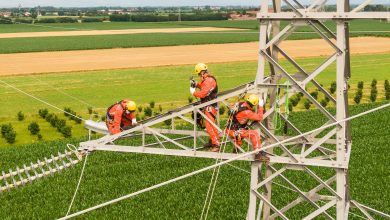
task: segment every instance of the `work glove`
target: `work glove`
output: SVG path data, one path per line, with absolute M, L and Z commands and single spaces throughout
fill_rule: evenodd
M 193 95 L 196 89 L 194 88 L 196 87 L 190 87 L 190 91 L 191 95 Z
M 259 102 L 258 103 L 259 107 L 263 107 L 264 105 L 264 100 L 263 99 L 259 97 Z
M 190 82 L 190 87 L 192 88 L 196 88 L 197 83 L 196 82 L 195 80 L 191 79 Z
M 136 125 L 137 123 L 137 121 L 135 117 L 133 120 L 132 118 L 132 125 Z

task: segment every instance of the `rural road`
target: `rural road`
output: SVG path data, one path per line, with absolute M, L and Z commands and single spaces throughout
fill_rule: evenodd
M 244 29 L 226 28 L 204 27 L 199 27 L 197 28 L 172 28 L 150 29 L 134 29 L 112 30 L 94 30 L 72 31 L 66 31 L 44 32 L 32 32 L 10 33 L 0 33 L 0 39 L 5 38 L 20 38 L 41 37 L 47 37 L 70 36 L 80 36 L 103 35 L 114 35 L 131 34 L 154 33 L 178 33 L 195 32 L 199 32 L 232 31 L 242 30 Z
M 163 47 L 136 48 L 118 49 L 89 50 L 79 51 L 47 52 L 9 54 L 0 54 L 0 60 L 5 62 L 1 62 L 0 69 L 0 75 L 11 75 L 41 73 L 63 72 L 113 69 L 143 67 L 194 64 L 199 62 L 214 63 L 221 62 L 250 61 L 257 60 L 258 42 L 250 42 L 248 43 L 214 44 L 206 45 L 171 46 Z M 285 50 L 291 57 L 315 57 L 333 54 L 334 50 L 323 39 L 314 39 L 312 40 L 303 40 L 285 41 L 281 44 L 281 48 Z M 357 54 L 380 53 L 390 53 L 390 38 L 362 37 L 357 38 L 351 38 L 351 54 Z

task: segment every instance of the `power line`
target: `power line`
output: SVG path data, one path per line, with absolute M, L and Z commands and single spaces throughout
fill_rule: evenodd
M 68 112 L 46 101 L 24 91 L 2 80 L 0 80 L 0 82 L 6 85 L 23 94 L 32 98 L 49 106 L 60 111 L 68 114 L 83 121 L 85 121 L 85 119 L 84 119 L 79 116 L 75 115 L 70 112 Z

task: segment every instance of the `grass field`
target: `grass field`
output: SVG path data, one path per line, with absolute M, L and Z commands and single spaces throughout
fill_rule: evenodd
M 124 154 L 104 152 L 95 152 L 89 156 L 83 180 L 72 210 L 75 212 L 170 179 L 212 164 L 213 160 L 133 154 Z M 390 181 L 390 174 L 387 163 L 389 156 L 388 131 L 390 127 L 390 123 L 382 123 L 390 120 L 390 109 L 352 121 L 352 131 L 353 147 L 349 171 L 351 196 L 358 201 L 386 213 L 390 212 L 390 200 L 386 199 L 390 196 L 390 188 L 385 184 Z M 126 218 L 137 219 L 199 219 L 212 171 L 204 173 L 187 179 L 95 211 L 81 217 L 88 219 Z M 76 185 L 82 164 L 78 164 L 76 168 L 57 174 L 53 177 L 43 179 L 19 189 L 1 194 L 0 219 L 23 219 L 27 218 L 42 219 L 51 219 L 61 217 L 65 215 Z M 223 166 L 220 175 L 208 219 L 241 219 L 245 218 L 247 208 L 249 187 L 249 175 L 229 166 Z M 8 170 L 37 159 L 41 159 L 59 151 L 63 151 L 67 142 L 78 144 L 79 139 L 43 143 L 13 147 L 0 148 L 0 170 Z M 308 130 L 322 122 L 321 115 L 318 111 L 292 113 L 289 117 L 303 130 Z M 305 189 L 315 184 L 314 180 L 305 176 L 301 176 L 292 171 L 285 171 L 286 175 L 291 179 L 293 183 Z M 285 199 L 293 195 L 290 191 L 276 185 L 273 189 L 273 198 L 278 206 L 285 203 Z M 301 219 L 310 205 L 302 203 L 300 212 L 287 212 L 287 216 L 292 219 Z M 382 104 L 378 103 L 355 106 L 351 106 L 351 113 L 355 114 Z M 249 162 L 234 162 L 233 164 L 249 171 Z M 321 172 L 313 166 L 313 170 L 322 178 L 331 175 L 325 171 Z M 282 180 L 276 178 L 275 182 L 286 185 Z M 350 219 L 360 219 L 352 215 Z M 330 213 L 334 213 L 334 209 L 330 209 Z M 360 215 L 356 210 L 351 210 Z M 374 219 L 380 219 L 377 215 Z
M 1 77 L 1 79 L 27 92 L 61 108 L 70 107 L 85 118 L 89 118 L 87 107 L 92 105 L 96 111 L 103 115 L 106 108 L 116 101 L 127 97 L 145 107 L 151 100 L 156 102 L 156 110 L 160 104 L 164 111 L 186 104 L 189 96 L 188 85 L 188 78 L 193 70 L 193 65 L 185 66 L 159 67 L 121 70 L 84 72 L 53 74 Z M 16 120 L 16 114 L 20 111 L 25 112 L 27 121 L 36 121 L 48 131 L 52 129 L 50 133 L 42 133 L 45 140 L 53 140 L 62 136 L 53 128 L 49 128 L 49 123 L 38 117 L 37 113 L 40 108 L 48 108 L 53 112 L 57 111 L 8 87 L 0 82 L 0 93 L 5 95 L 0 97 L 0 103 L 6 103 L 6 107 L 0 109 L 0 117 L 3 123 L 12 122 L 17 132 L 17 143 L 30 143 L 35 140 L 37 136 L 30 136 L 27 132 L 28 122 L 20 122 Z M 350 103 L 352 104 L 358 81 L 365 81 L 365 87 L 362 102 L 369 102 L 370 88 L 370 82 L 375 77 L 378 81 L 378 100 L 384 100 L 383 80 L 390 78 L 388 67 L 390 60 L 390 54 L 378 54 L 374 55 L 365 55 L 353 56 L 351 61 L 352 71 L 350 95 Z M 257 62 L 237 62 L 233 63 L 210 64 L 209 67 L 218 79 L 220 91 L 229 89 L 253 80 L 257 66 Z M 335 65 L 333 64 L 323 74 L 318 76 L 317 80 L 328 88 L 335 76 Z M 298 61 L 307 71 L 311 71 L 325 58 L 305 58 Z M 75 137 L 87 135 L 80 125 L 74 125 L 73 133 Z M 285 61 L 283 63 L 287 70 L 294 70 Z M 0 145 L 5 145 L 5 140 L 0 138 Z M 303 109 L 302 102 L 298 107 Z M 324 97 L 319 96 L 319 101 Z
M 256 28 L 257 21 L 205 21 L 203 22 L 173 22 L 147 23 L 127 22 L 68 24 L 53 24 L 53 27 L 32 26 L 30 25 L 0 25 L 0 32 L 22 32 L 23 30 L 30 31 L 43 31 L 76 30 L 86 29 L 91 30 L 125 29 L 136 28 L 171 28 L 201 26 L 225 27 L 251 29 L 252 30 L 230 32 L 208 33 L 195 33 L 135 34 L 91 36 L 53 37 L 4 39 L 0 39 L 0 53 L 14 53 L 27 52 L 50 51 L 80 50 L 95 49 L 120 48 L 163 46 L 203 44 L 215 44 L 258 41 L 258 34 Z M 374 21 L 351 21 L 351 36 L 379 36 L 390 37 L 390 27 L 389 23 Z M 305 39 L 320 38 L 310 27 L 299 27 L 288 39 L 292 40 L 297 39 Z M 326 24 L 334 31 L 335 27 L 333 23 Z M 380 33 L 375 31 L 389 31 Z M 287 23 L 282 23 L 283 27 Z

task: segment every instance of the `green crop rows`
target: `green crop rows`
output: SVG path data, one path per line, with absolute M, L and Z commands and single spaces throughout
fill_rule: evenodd
M 77 197 L 72 212 L 78 211 L 190 172 L 215 163 L 211 160 L 147 155 L 100 152 L 95 152 L 89 156 L 85 174 Z M 352 122 L 352 128 L 353 148 L 350 165 L 350 182 L 352 197 L 360 202 L 382 211 L 390 213 L 390 201 L 386 199 L 390 196 L 390 188 L 385 184 L 389 181 L 390 173 L 387 165 L 389 143 L 388 139 L 389 135 L 390 123 L 382 123 L 390 121 L 390 110 L 387 109 L 356 120 Z M 100 209 L 84 216 L 88 219 L 125 218 L 138 219 L 198 219 L 200 215 L 211 174 L 211 170 L 204 173 L 105 208 Z M 53 177 L 45 178 L 25 187 L 1 194 L 0 219 L 23 219 L 28 218 L 51 219 L 64 216 L 69 205 L 81 167 L 79 163 L 76 168 L 57 174 Z M 209 215 L 209 219 L 241 219 L 245 218 L 247 207 L 249 187 L 249 175 L 241 171 L 228 166 L 223 165 Z M 58 151 L 63 151 L 67 142 L 77 143 L 82 140 L 68 140 L 2 148 L 0 150 L 0 170 L 7 170 L 39 158 L 43 158 Z M 290 118 L 304 131 L 309 130 L 322 124 L 326 121 L 318 111 L 291 113 Z M 307 176 L 302 176 L 293 171 L 287 171 L 286 175 L 297 185 L 306 190 L 317 183 Z M 273 191 L 273 198 L 279 207 L 286 203 L 286 199 L 290 199 L 297 195 L 275 184 Z M 302 203 L 300 211 L 287 212 L 287 216 L 293 219 L 301 219 L 310 206 L 306 203 Z M 356 114 L 385 103 L 377 104 L 365 104 L 351 107 L 351 114 Z M 314 171 L 323 178 L 329 177 L 332 173 L 312 167 Z M 249 162 L 233 162 L 237 166 L 249 171 Z M 286 185 L 282 180 L 276 179 L 277 183 Z M 334 214 L 334 209 L 329 211 Z
M 41 26 L 34 27 L 23 25 L 0 25 L 0 31 L 2 27 L 4 32 L 19 32 L 23 30 L 32 31 L 36 28 L 36 31 L 46 31 L 49 29 L 52 31 L 75 30 L 81 29 L 82 30 L 129 29 L 134 28 L 171 28 L 201 26 L 226 27 L 249 29 L 249 30 L 212 33 L 160 33 L 111 35 L 89 36 L 53 37 L 15 38 L 0 39 L 0 53 L 16 53 L 27 52 L 50 51 L 84 50 L 95 49 L 124 48 L 162 46 L 187 45 L 208 44 L 215 44 L 249 42 L 257 41 L 258 37 L 256 21 L 207 21 L 203 22 L 183 22 L 179 23 L 175 22 L 159 23 L 115 23 L 96 23 L 74 24 L 55 24 L 54 28 L 43 27 Z M 378 31 L 389 31 L 389 26 L 386 22 L 372 21 L 351 21 L 351 36 L 390 36 L 388 32 L 375 32 Z M 297 33 L 291 35 L 288 39 L 292 40 L 299 39 L 306 39 L 319 38 L 318 34 L 312 33 L 315 31 L 308 27 L 299 27 L 296 31 Z M 329 23 L 328 26 L 334 31 L 335 28 L 333 23 Z M 287 23 L 282 23 L 283 27 Z M 365 31 L 363 32 L 354 32 L 356 31 Z

